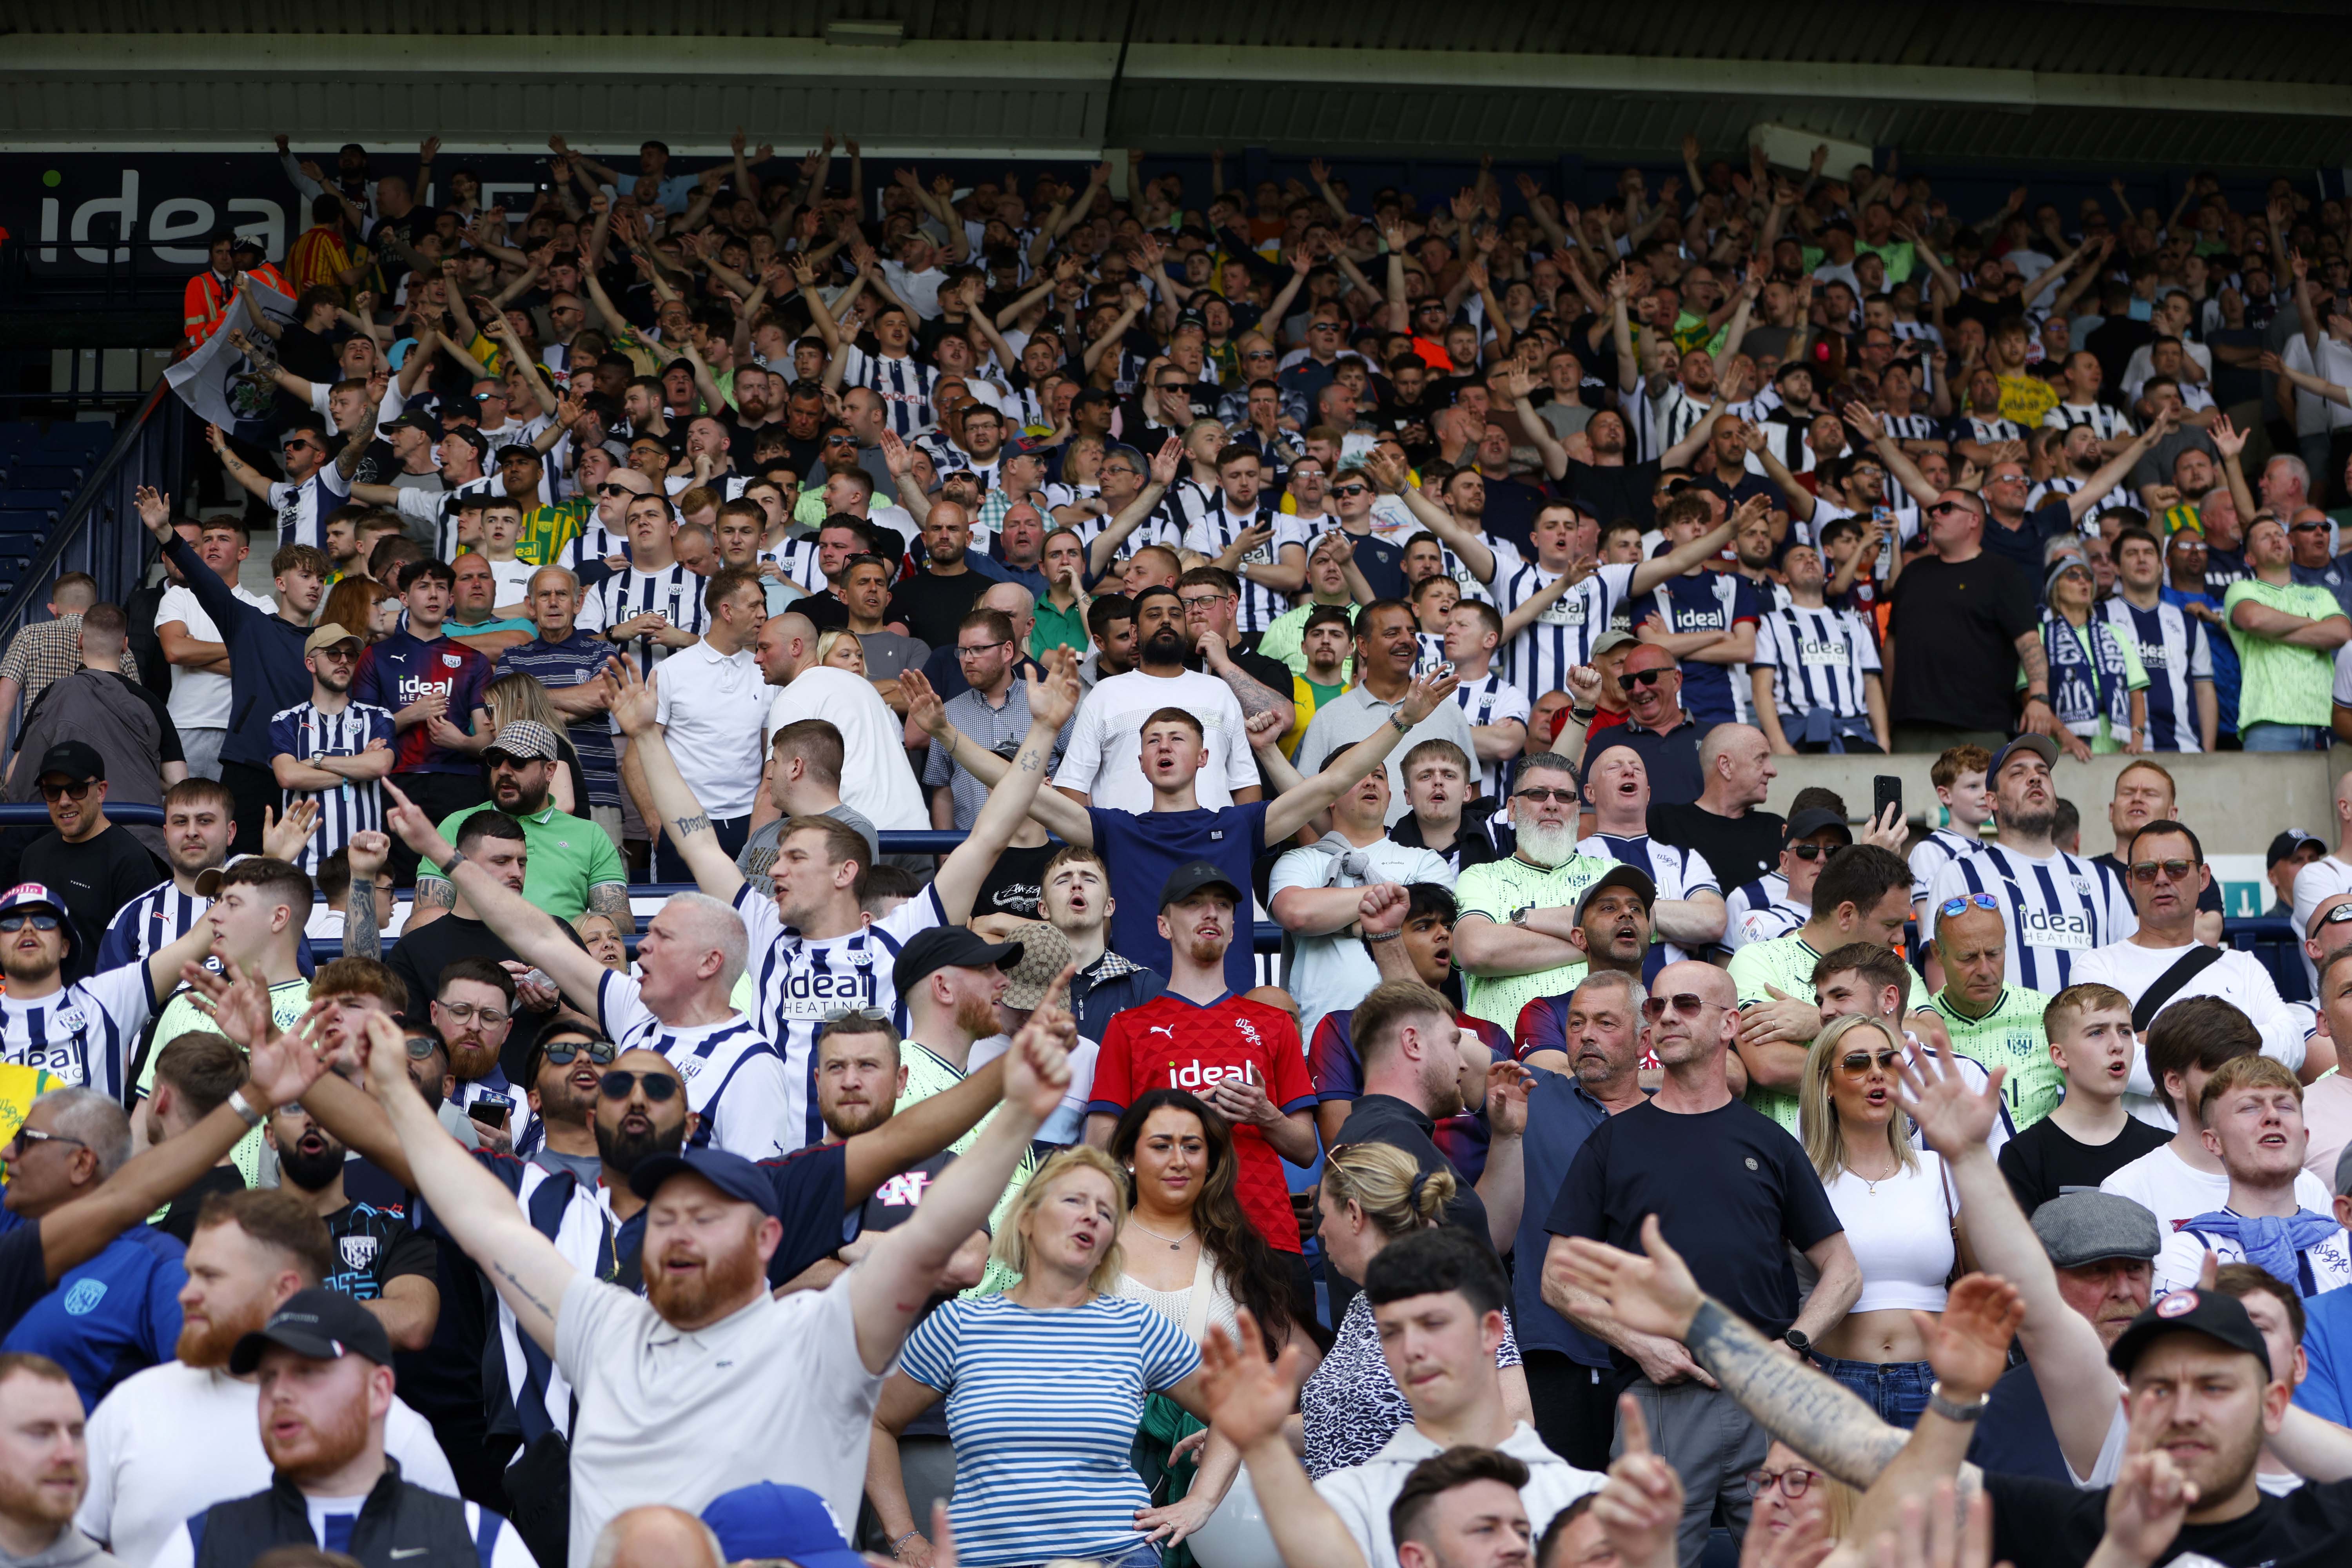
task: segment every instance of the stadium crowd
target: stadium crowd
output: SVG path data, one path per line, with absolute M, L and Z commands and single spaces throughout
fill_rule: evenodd
M 187 289 L 187 350 L 241 355 L 237 413 L 173 493 L 140 492 L 160 563 L 121 605 L 69 574 L 0 658 L 9 795 L 50 818 L 0 838 L 0 1568 L 727 1563 L 1444 1568 L 2342 1563 L 2352 1536 L 2352 1103 L 2335 1041 L 2352 1029 L 2352 782 L 2326 836 L 2280 823 L 2268 879 L 2305 942 L 2300 986 L 2223 943 L 2216 882 L 2163 754 L 2319 749 L 2352 731 L 2352 212 L 2277 180 L 2254 206 L 2200 176 L 2168 213 L 2102 199 L 1959 213 L 1916 174 L 1716 160 L 1580 206 L 1492 172 L 1443 203 L 1335 178 L 1190 191 L 1173 175 L 876 180 L 830 138 L 797 164 L 761 145 L 690 170 L 656 141 L 609 164 L 558 138 L 530 211 L 484 207 L 474 173 L 344 146 L 330 166 L 278 148 L 314 221 L 278 258 L 226 232 Z M 1934 756 L 1925 817 L 1810 788 L 1767 812 L 1776 757 L 1892 751 Z M 2066 772 L 2118 752 L 2107 853 L 2084 856 Z

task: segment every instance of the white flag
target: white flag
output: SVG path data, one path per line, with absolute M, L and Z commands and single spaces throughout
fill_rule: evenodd
M 243 308 L 236 305 L 209 339 L 194 352 L 167 369 L 166 377 L 179 395 L 200 417 L 228 431 L 240 422 L 262 419 L 269 413 L 273 389 L 245 379 L 253 364 L 230 341 L 231 325 Z M 268 319 L 282 325 L 291 321 L 295 300 L 259 279 L 247 276 L 255 303 Z

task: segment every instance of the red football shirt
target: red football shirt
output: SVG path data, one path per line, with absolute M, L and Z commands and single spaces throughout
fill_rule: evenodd
M 1285 1113 L 1312 1109 L 1315 1097 L 1296 1022 L 1282 1010 L 1231 994 L 1207 1008 L 1170 993 L 1114 1016 L 1101 1042 L 1088 1110 L 1118 1116 L 1142 1093 L 1163 1087 L 1200 1093 L 1211 1083 L 1233 1078 L 1258 1083 Z M 1280 1157 L 1255 1125 L 1234 1128 L 1237 1199 L 1245 1215 L 1274 1249 L 1295 1254 L 1303 1251 Z

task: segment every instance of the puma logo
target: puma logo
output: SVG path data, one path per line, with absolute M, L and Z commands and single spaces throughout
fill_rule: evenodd
M 1150 1027 L 1148 1034 L 1167 1036 L 1172 1042 L 1173 1037 L 1172 1026 L 1154 1026 Z

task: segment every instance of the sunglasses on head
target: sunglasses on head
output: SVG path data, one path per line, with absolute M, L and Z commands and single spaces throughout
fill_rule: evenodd
M 1667 666 L 1627 674 L 1621 677 L 1624 685 L 1648 688 L 1669 675 L 1678 674 L 1680 672 Z
M 1938 907 L 1939 918 L 1949 918 L 1960 915 L 1972 907 L 1998 912 L 2000 906 L 1997 897 L 1988 892 L 1979 892 L 1950 898 Z
M 667 1102 L 678 1093 L 682 1086 L 675 1077 L 664 1073 L 614 1070 L 605 1073 L 600 1082 L 603 1098 L 616 1101 L 626 1100 L 632 1091 L 641 1084 L 648 1100 L 656 1103 Z
M 2199 863 L 2186 858 L 2168 858 L 2160 861 L 2151 860 L 2133 863 L 2127 869 L 2132 881 L 2150 885 L 2157 880 L 2159 871 L 2167 880 L 2182 881 L 2193 874 Z
M 1839 1060 L 1842 1070 L 1850 1075 L 1859 1075 L 1868 1072 L 1874 1064 L 1879 1070 L 1891 1073 L 1901 1054 L 1892 1047 L 1874 1052 L 1856 1051 L 1847 1053 Z

